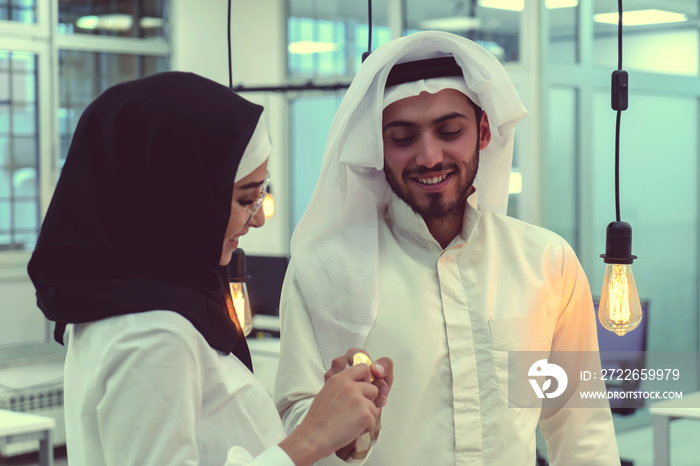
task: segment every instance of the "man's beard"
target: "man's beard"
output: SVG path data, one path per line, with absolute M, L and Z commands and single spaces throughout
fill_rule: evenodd
M 393 192 L 402 200 L 417 214 L 427 220 L 462 215 L 466 206 L 466 200 L 472 190 L 473 183 L 478 170 L 479 158 L 479 150 L 478 145 L 473 158 L 460 164 L 438 164 L 430 168 L 420 167 L 413 170 L 404 170 L 402 174 L 403 184 L 400 184 L 395 174 L 385 165 L 384 170 L 386 179 Z M 427 176 L 431 173 L 437 173 L 446 170 L 452 170 L 450 177 L 456 178 L 456 198 L 451 201 L 443 200 L 443 192 L 431 193 L 424 193 L 428 200 L 427 204 L 419 204 L 413 193 L 406 188 L 409 183 L 413 183 L 411 177 L 416 175 Z

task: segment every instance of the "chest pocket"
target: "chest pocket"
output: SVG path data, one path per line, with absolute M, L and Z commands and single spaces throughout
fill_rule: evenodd
M 521 317 L 517 318 L 494 319 L 488 320 L 492 346 L 494 378 L 501 394 L 513 405 L 519 407 L 534 407 L 539 405 L 539 400 L 533 396 L 533 389 L 528 380 L 527 373 L 530 365 L 539 359 L 548 357 L 552 342 L 555 320 L 547 317 Z M 509 368 L 509 353 L 510 355 L 510 371 Z

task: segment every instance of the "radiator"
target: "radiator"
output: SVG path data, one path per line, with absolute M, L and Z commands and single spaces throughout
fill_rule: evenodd
M 52 441 L 55 446 L 65 445 L 65 422 L 63 404 L 64 395 L 63 390 L 63 354 L 57 354 L 48 356 L 7 360 L 0 363 L 0 409 L 8 410 L 50 417 L 55 420 L 55 427 L 52 433 Z M 8 444 L 0 446 L 0 457 L 12 456 L 37 451 L 39 445 L 38 441 L 27 441 Z
M 54 418 L 56 426 L 52 433 L 52 439 L 54 446 L 65 445 L 65 427 L 63 407 L 63 386 L 55 386 L 38 389 L 16 390 L 0 394 L 0 409 L 29 413 Z M 5 457 L 32 452 L 38 450 L 38 441 L 25 441 L 0 446 L 0 455 Z

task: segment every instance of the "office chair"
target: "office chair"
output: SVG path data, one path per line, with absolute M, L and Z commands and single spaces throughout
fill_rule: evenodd
M 621 337 L 603 327 L 597 316 L 599 303 L 598 299 L 594 297 L 594 307 L 596 315 L 597 331 L 602 369 L 613 370 L 641 369 L 646 367 L 647 334 L 649 301 L 641 300 L 642 313 L 643 317 L 639 327 Z M 629 416 L 644 405 L 644 401 L 641 397 L 633 400 L 618 398 L 610 399 L 610 407 L 613 415 Z M 642 380 L 625 380 L 621 381 L 611 380 L 606 381 L 606 389 L 610 392 L 621 392 L 638 391 Z M 632 466 L 633 462 L 621 458 L 621 466 Z

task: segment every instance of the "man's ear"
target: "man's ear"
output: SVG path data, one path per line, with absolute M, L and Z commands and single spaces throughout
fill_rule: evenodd
M 482 150 L 486 148 L 490 142 L 491 138 L 491 134 L 490 127 L 487 114 L 484 112 L 482 112 L 480 123 L 480 132 L 479 149 Z

